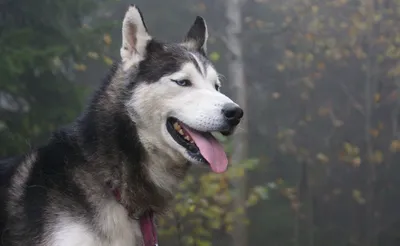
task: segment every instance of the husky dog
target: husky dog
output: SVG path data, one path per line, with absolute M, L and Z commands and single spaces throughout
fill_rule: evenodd
M 84 113 L 72 124 L 55 132 L 47 144 L 19 157 L 0 162 L 1 211 L 0 216 L 1 243 L 5 246 L 117 246 L 157 245 L 153 216 L 163 212 L 173 197 L 173 192 L 191 165 L 209 166 L 213 172 L 221 173 L 227 169 L 228 161 L 222 146 L 210 133 L 219 132 L 225 135 L 232 134 L 243 116 L 243 110 L 230 99 L 219 92 L 221 86 L 217 72 L 206 56 L 207 28 L 204 18 L 198 17 L 181 43 L 168 43 L 155 40 L 148 32 L 139 9 L 132 4 L 126 12 L 122 25 L 121 61 L 113 66 L 106 80 L 95 94 Z

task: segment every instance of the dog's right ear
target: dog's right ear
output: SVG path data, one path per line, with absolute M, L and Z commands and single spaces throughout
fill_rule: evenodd
M 189 49 L 192 49 L 198 51 L 203 54 L 205 54 L 207 50 L 207 46 L 206 48 L 208 38 L 208 34 L 207 25 L 205 19 L 198 15 L 191 27 L 184 40 L 183 45 Z
M 146 47 L 149 40 L 151 40 L 151 36 L 149 35 L 141 13 L 139 9 L 135 5 L 131 5 L 128 9 L 125 15 L 122 26 L 122 46 L 120 50 L 124 71 L 128 69 L 132 66 L 137 64 L 144 59 L 146 51 Z

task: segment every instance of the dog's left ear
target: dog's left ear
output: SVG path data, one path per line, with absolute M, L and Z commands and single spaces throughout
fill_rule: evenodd
M 149 40 L 151 40 L 151 36 L 149 35 L 140 10 L 134 5 L 131 5 L 128 9 L 125 15 L 122 26 L 122 46 L 120 52 L 124 69 L 127 69 L 136 64 L 140 62 L 145 57 L 146 53 L 146 47 Z
M 205 19 L 199 16 L 197 16 L 196 20 L 195 20 L 185 38 L 184 41 L 183 45 L 190 49 L 192 49 L 198 51 L 203 54 L 206 54 L 207 48 L 208 32 L 206 23 Z

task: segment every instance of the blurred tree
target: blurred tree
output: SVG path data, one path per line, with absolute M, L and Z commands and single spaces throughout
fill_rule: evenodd
M 0 2 L 0 137 L 1 146 L 0 156 L 4 156 L 21 153 L 29 148 L 29 141 L 36 142 L 48 137 L 49 132 L 61 125 L 71 121 L 78 113 L 82 106 L 82 100 L 85 93 L 84 83 L 73 82 L 77 72 L 86 70 L 86 65 L 82 63 L 88 52 L 96 49 L 96 45 L 102 45 L 100 29 L 87 23 L 101 1 L 88 0 L 50 1 L 7 0 Z
M 277 136 L 281 144 L 281 153 L 294 156 L 299 164 L 304 166 L 296 192 L 301 204 L 297 219 L 300 230 L 298 241 L 300 245 L 325 244 L 332 232 L 347 234 L 332 241 L 332 245 L 339 243 L 354 245 L 378 245 L 379 228 L 387 227 L 387 223 L 393 223 L 393 216 L 400 220 L 399 214 L 386 211 L 388 205 L 380 194 L 388 190 L 387 183 L 398 182 L 394 180 L 387 180 L 387 172 L 398 170 L 393 161 L 399 158 L 389 150 L 394 138 L 398 139 L 397 127 L 398 122 L 389 116 L 397 114 L 397 96 L 393 97 L 398 87 L 395 83 L 397 74 L 397 38 L 399 13 L 392 10 L 397 8 L 399 1 L 394 1 L 388 6 L 386 1 L 336 1 L 328 2 L 299 0 L 278 6 L 276 10 L 286 14 L 285 22 L 293 22 L 293 11 L 297 17 L 293 30 L 278 38 L 275 47 L 282 50 L 282 59 L 276 65 L 276 70 L 280 72 L 282 80 L 278 93 L 286 97 L 287 104 L 277 98 L 270 99 L 280 103 L 279 108 L 287 107 L 299 113 L 289 121 L 281 118 L 280 124 L 287 127 L 279 132 Z M 331 213 L 330 219 L 326 218 L 325 213 Z M 352 214 L 345 217 L 343 213 Z
M 243 20 L 242 15 L 242 8 L 245 4 L 245 0 L 223 0 L 225 5 L 225 13 L 227 21 L 227 25 L 225 29 L 225 35 L 223 40 L 227 48 L 227 68 L 228 72 L 227 77 L 230 82 L 233 94 L 232 99 L 240 105 L 244 112 L 247 112 L 247 88 L 245 76 L 244 58 L 241 38 L 242 34 L 242 24 Z M 236 219 L 232 233 L 233 245 L 240 246 L 244 246 L 248 245 L 247 232 L 247 225 L 245 224 L 246 212 L 245 204 L 247 189 L 246 173 L 239 177 L 229 180 L 233 183 L 235 190 L 234 205 L 236 209 L 243 212 L 236 216 Z M 231 161 L 234 166 L 244 161 L 248 158 L 248 130 L 247 115 L 245 115 L 241 121 L 240 128 L 234 135 L 232 141 L 232 154 Z

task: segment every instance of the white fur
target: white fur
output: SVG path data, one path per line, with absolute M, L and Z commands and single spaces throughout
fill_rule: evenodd
M 16 172 L 12 178 L 12 185 L 9 190 L 9 202 L 7 208 L 10 214 L 18 214 L 22 213 L 20 203 L 20 199 L 23 197 L 27 180 L 29 178 L 33 165 L 37 158 L 37 153 L 33 152 L 26 157 L 23 163 L 21 163 Z
M 147 43 L 152 37 L 147 33 L 144 23 L 138 10 L 135 6 L 130 6 L 124 17 L 122 28 L 122 46 L 120 50 L 123 65 L 123 69 L 127 70 L 131 67 L 139 63 L 144 57 Z
M 125 209 L 121 205 L 114 201 L 110 201 L 104 205 L 97 218 L 97 224 L 101 226 L 100 232 L 93 231 L 92 227 L 79 220 L 66 215 L 58 215 L 56 225 L 51 227 L 52 231 L 49 238 L 44 245 L 53 246 L 138 246 L 142 245 L 142 237 L 139 224 L 137 221 L 130 219 Z
M 200 131 L 209 132 L 218 130 L 225 122 L 225 121 L 222 111 L 223 106 L 228 103 L 234 103 L 231 99 L 218 91 L 215 90 L 215 84 L 218 84 L 218 78 L 214 69 L 210 65 L 207 69 L 207 72 L 205 78 L 201 75 L 192 63 L 187 63 L 182 67 L 181 71 L 166 77 L 164 77 L 166 80 L 187 78 L 192 81 L 193 86 L 189 88 L 184 88 L 180 87 L 174 88 L 178 94 L 173 97 L 169 97 L 164 102 L 170 115 L 177 118 L 188 126 Z
M 80 245 L 85 246 L 104 245 L 98 237 L 91 231 L 89 227 L 80 222 L 78 222 L 71 218 L 65 217 L 59 219 L 56 225 L 53 229 L 54 231 L 49 240 L 45 241 L 44 245 L 49 246 L 76 246 Z
M 202 68 L 204 75 L 198 71 L 192 61 L 184 64 L 178 72 L 162 77 L 158 82 L 149 84 L 145 83 L 139 85 L 135 90 L 131 99 L 127 104 L 128 109 L 132 119 L 136 124 L 139 136 L 146 149 L 161 149 L 169 159 L 152 160 L 149 165 L 150 175 L 153 181 L 160 187 L 172 190 L 176 183 L 175 177 L 169 177 L 163 162 L 174 161 L 177 163 L 184 163 L 185 159 L 195 164 L 198 162 L 187 154 L 186 149 L 176 142 L 169 133 L 166 127 L 166 122 L 169 117 L 175 117 L 190 127 L 201 131 L 208 132 L 217 131 L 226 122 L 222 113 L 223 106 L 228 103 L 234 103 L 232 100 L 215 89 L 215 85 L 220 85 L 217 72 L 211 65 L 206 68 Z M 171 81 L 182 79 L 188 79 L 192 82 L 192 86 L 188 87 L 182 87 Z M 199 57 L 195 59 L 199 62 Z M 159 152 L 158 154 L 153 156 L 160 156 Z M 150 158 L 154 155 L 150 154 Z
M 169 161 L 161 158 L 157 159 L 152 159 L 150 164 L 149 162 L 148 165 L 149 169 L 149 174 L 150 178 L 154 183 L 156 185 L 160 188 L 169 192 L 172 194 L 179 184 L 177 179 L 174 177 L 170 175 L 165 175 L 168 174 L 167 170 L 168 164 L 165 162 Z M 180 161 L 176 163 L 184 163 L 185 159 Z
M 201 74 L 204 75 L 206 74 L 205 69 L 202 62 L 200 60 L 194 53 L 190 53 L 191 55 L 196 61 L 201 71 Z

